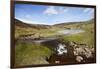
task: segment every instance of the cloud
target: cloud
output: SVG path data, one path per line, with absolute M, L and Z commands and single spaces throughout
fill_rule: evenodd
M 90 9 L 90 8 L 86 8 L 82 11 L 85 13 L 86 13 L 91 10 Z
M 64 7 L 60 7 L 59 10 L 60 13 L 64 13 L 68 11 L 68 8 Z
M 62 14 L 68 11 L 68 9 L 64 7 L 60 7 L 50 6 L 42 13 L 49 15 L 53 15 Z
M 55 8 L 54 6 L 49 6 L 44 12 L 44 14 L 50 15 L 54 14 L 58 14 L 58 12 Z
M 89 14 L 93 14 L 94 13 L 94 9 L 90 8 L 87 8 L 83 10 L 83 12 Z

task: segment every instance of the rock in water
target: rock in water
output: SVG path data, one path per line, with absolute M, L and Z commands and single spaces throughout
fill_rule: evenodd
M 80 56 L 76 56 L 76 60 L 77 62 L 81 62 L 83 59 L 84 58 Z

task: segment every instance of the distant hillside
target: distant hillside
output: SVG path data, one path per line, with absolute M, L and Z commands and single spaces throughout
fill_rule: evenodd
M 91 20 L 80 22 L 69 22 L 65 23 L 67 22 L 63 23 L 56 24 L 53 26 L 62 26 L 68 25 L 72 24 L 70 25 L 77 24 L 81 24 L 90 23 L 94 23 L 94 19 L 91 19 Z
M 52 25 L 48 25 L 36 24 L 28 24 L 21 21 L 17 19 L 15 19 L 15 26 L 21 27 L 24 28 L 28 28 L 41 29 L 48 29 L 55 26 L 57 27 L 61 27 L 69 25 L 82 24 L 83 24 L 87 23 L 85 24 L 90 23 L 94 23 L 94 19 L 88 20 L 90 21 L 79 22 L 75 22 L 63 23 L 56 24 L 51 26 Z
M 28 24 L 21 21 L 17 19 L 15 19 L 15 26 L 17 26 L 21 28 L 27 28 L 40 29 L 46 29 L 52 27 L 48 25 L 35 24 Z
M 27 27 L 25 28 L 32 27 L 30 24 L 23 23 L 22 21 L 15 19 L 15 26 L 22 27 L 22 28 Z
M 92 19 L 85 22 L 91 23 L 94 23 L 94 19 Z
M 73 22 L 65 23 L 61 23 L 53 25 L 53 27 L 55 27 L 67 29 L 78 29 L 82 28 L 83 25 L 92 24 L 94 23 L 94 19 L 92 19 L 87 21 L 81 22 Z

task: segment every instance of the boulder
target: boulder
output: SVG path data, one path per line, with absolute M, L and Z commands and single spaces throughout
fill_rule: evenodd
M 72 56 L 73 58 L 72 53 L 74 56 L 76 61 L 78 62 L 82 62 L 82 60 L 87 61 L 89 59 L 93 58 L 94 56 L 95 51 L 94 48 L 89 48 L 89 46 L 88 45 L 84 43 L 82 44 L 71 41 L 70 40 L 68 44 L 67 42 L 67 46 L 69 55 L 72 55 L 67 57 L 71 58 L 70 57 Z
M 83 61 L 83 57 L 81 56 L 76 56 L 76 61 L 78 62 L 82 62 Z

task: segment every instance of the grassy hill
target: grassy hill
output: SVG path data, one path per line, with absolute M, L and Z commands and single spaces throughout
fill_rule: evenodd
M 94 23 L 94 19 L 92 19 L 87 21 L 81 22 L 74 22 L 62 23 L 56 24 L 52 26 L 57 27 L 67 29 L 82 29 L 82 26 L 84 26 L 88 24 Z
M 93 19 L 85 22 L 79 23 L 77 23 L 73 24 L 75 23 L 66 25 L 63 26 L 68 27 L 71 29 L 81 29 L 85 31 L 85 32 L 73 35 L 71 35 L 67 36 L 67 35 L 62 38 L 66 41 L 74 41 L 80 43 L 84 43 L 88 45 L 90 47 L 94 47 L 95 35 L 95 31 L 94 27 L 95 29 L 94 24 L 94 20 Z
M 28 24 L 16 19 L 15 20 L 15 38 L 17 38 L 21 35 L 36 34 L 32 36 L 34 37 L 43 36 L 48 36 L 54 32 L 55 31 L 50 30 L 48 29 L 52 28 L 52 27 L 48 25 L 34 24 Z M 49 30 L 49 32 L 47 31 Z M 40 34 L 41 34 L 41 35 L 40 36 Z

